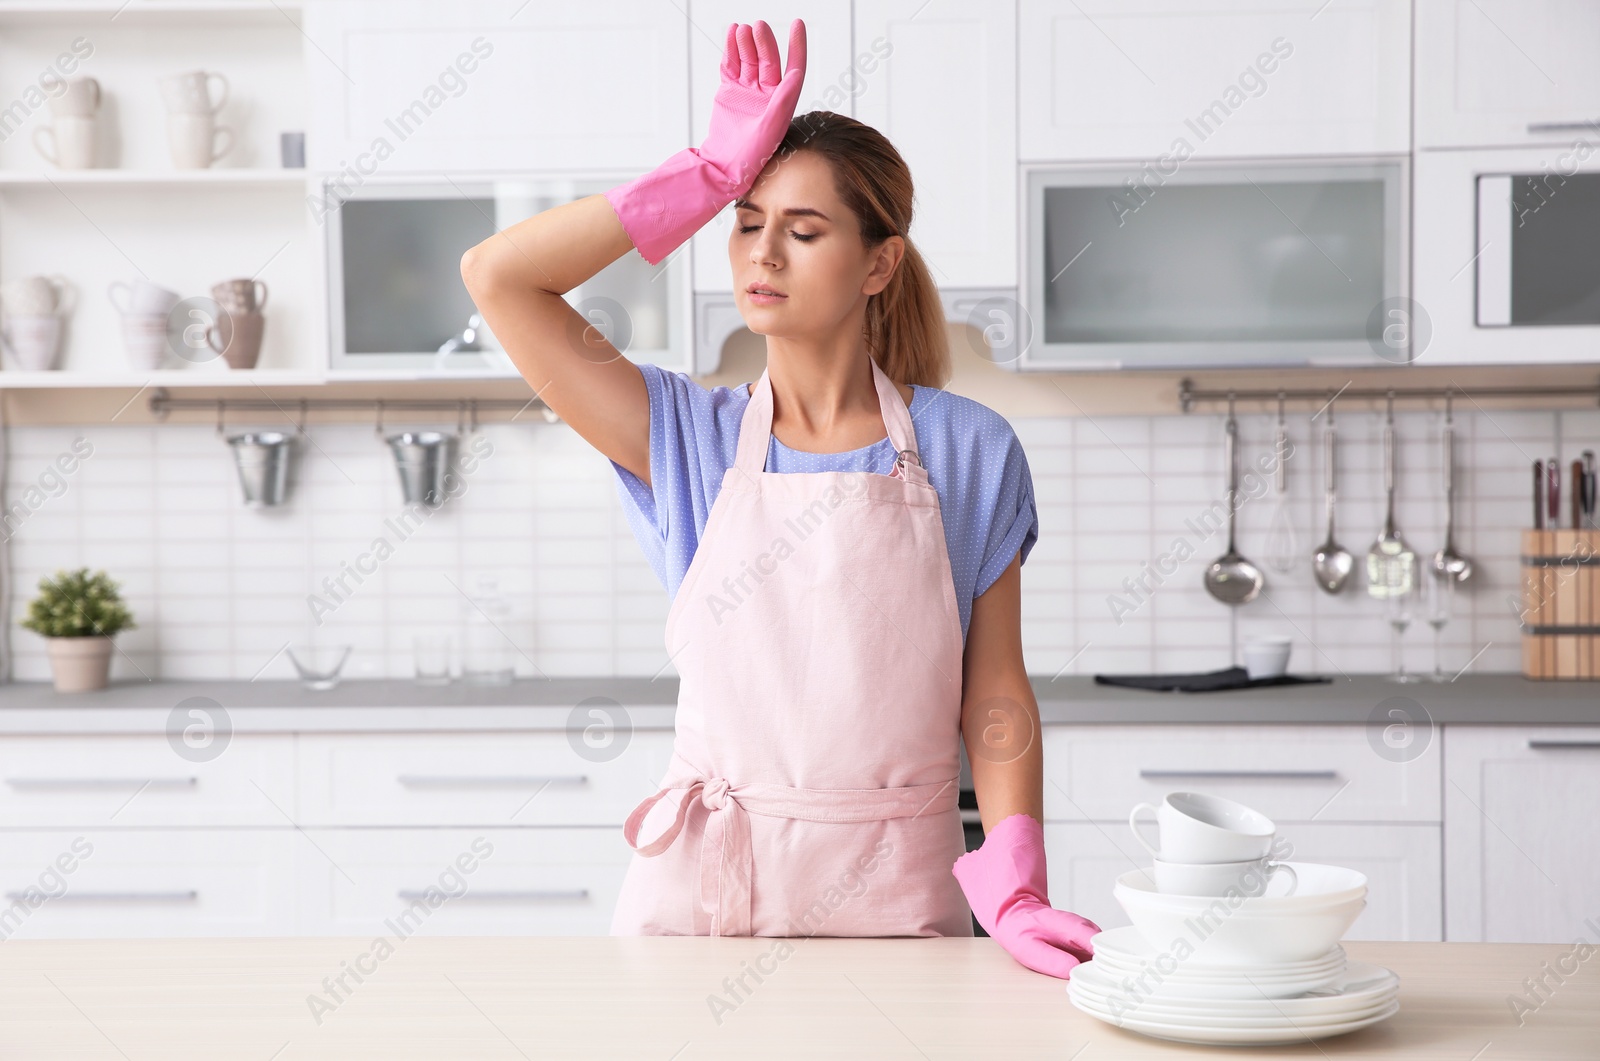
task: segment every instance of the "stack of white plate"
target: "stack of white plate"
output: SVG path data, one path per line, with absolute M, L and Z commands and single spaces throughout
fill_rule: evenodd
M 1162 1039 L 1210 1045 L 1257 1045 L 1297 1043 L 1353 1031 L 1388 1018 L 1398 1011 L 1398 977 L 1387 969 L 1366 963 L 1347 961 L 1342 947 L 1335 944 L 1324 956 L 1309 962 L 1263 964 L 1251 967 L 1179 961 L 1158 953 L 1135 928 L 1110 929 L 1093 937 L 1094 959 L 1073 968 L 1068 988 L 1070 1001 L 1086 1013 L 1126 1029 Z

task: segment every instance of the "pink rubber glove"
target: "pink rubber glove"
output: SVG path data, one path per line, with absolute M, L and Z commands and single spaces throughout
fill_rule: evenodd
M 960 856 L 951 867 L 979 924 L 1021 964 L 1038 972 L 1069 979 L 1071 968 L 1094 957 L 1090 938 L 1101 930 L 1098 925 L 1074 913 L 1051 908 L 1047 895 L 1045 852 L 1040 822 L 1022 813 L 1006 816 L 989 832 L 980 848 Z
M 805 27 L 797 18 L 792 22 L 787 67 L 780 79 L 777 41 L 767 23 L 758 20 L 753 27 L 736 23 L 729 25 L 721 69 L 722 83 L 714 98 L 707 137 L 699 148 L 687 148 L 675 154 L 655 170 L 604 193 L 635 246 L 649 263 L 657 264 L 732 201 L 747 192 L 787 132 L 804 79 L 806 56 Z

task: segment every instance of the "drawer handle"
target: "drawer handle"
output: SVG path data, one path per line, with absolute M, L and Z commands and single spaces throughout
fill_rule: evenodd
M 1331 780 L 1338 778 L 1337 770 L 1176 770 L 1140 769 L 1139 777 L 1147 779 L 1188 778 L 1263 778 Z
M 1558 749 L 1595 749 L 1600 748 L 1600 740 L 1578 740 L 1570 741 L 1529 739 L 1527 743 L 1529 748 L 1535 750 Z
M 194 890 L 182 891 L 69 891 L 51 899 L 52 903 L 66 901 L 192 901 L 197 899 L 198 893 Z M 19 900 L 25 898 L 26 892 L 6 891 L 3 896 L 8 900 Z
M 504 891 L 470 891 L 453 899 L 561 901 L 562 900 L 583 900 L 589 898 L 589 891 L 586 887 L 576 889 L 543 889 Z M 433 889 L 418 889 L 402 888 L 397 891 L 398 897 L 404 900 L 425 899 Z
M 1589 120 L 1587 121 L 1547 122 L 1529 123 L 1526 128 L 1528 133 L 1578 131 L 1595 129 L 1600 128 L 1600 120 Z
M 153 778 L 104 778 L 82 777 L 7 777 L 5 783 L 14 788 L 50 788 L 54 789 L 120 787 L 148 785 L 153 786 L 197 786 L 198 777 L 185 777 Z
M 411 787 L 524 787 L 554 784 L 585 784 L 588 780 L 587 775 L 513 775 L 503 776 L 481 775 L 421 775 L 401 774 L 396 777 L 401 785 Z

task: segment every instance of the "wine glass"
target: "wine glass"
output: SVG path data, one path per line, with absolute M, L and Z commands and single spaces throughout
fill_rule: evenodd
M 1433 666 L 1432 681 L 1437 682 L 1445 681 L 1441 666 L 1440 647 L 1442 629 L 1452 616 L 1456 579 L 1449 575 L 1438 575 L 1430 569 L 1424 580 L 1426 620 L 1433 631 Z
M 1400 683 L 1411 683 L 1419 680 L 1416 676 L 1408 673 L 1405 669 L 1401 642 L 1403 633 L 1410 624 L 1412 617 L 1412 601 L 1416 585 L 1414 581 L 1405 592 L 1392 593 L 1385 598 L 1388 620 L 1395 633 L 1392 639 L 1394 664 L 1394 672 L 1388 676 L 1389 680 Z

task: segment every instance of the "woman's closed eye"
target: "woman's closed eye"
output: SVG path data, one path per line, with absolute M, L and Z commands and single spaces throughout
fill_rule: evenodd
M 817 234 L 815 233 L 804 234 L 799 232 L 791 231 L 791 235 L 796 239 L 803 242 L 809 241 L 815 238 Z M 750 232 L 763 226 L 753 225 L 740 226 L 739 232 L 742 234 Z

